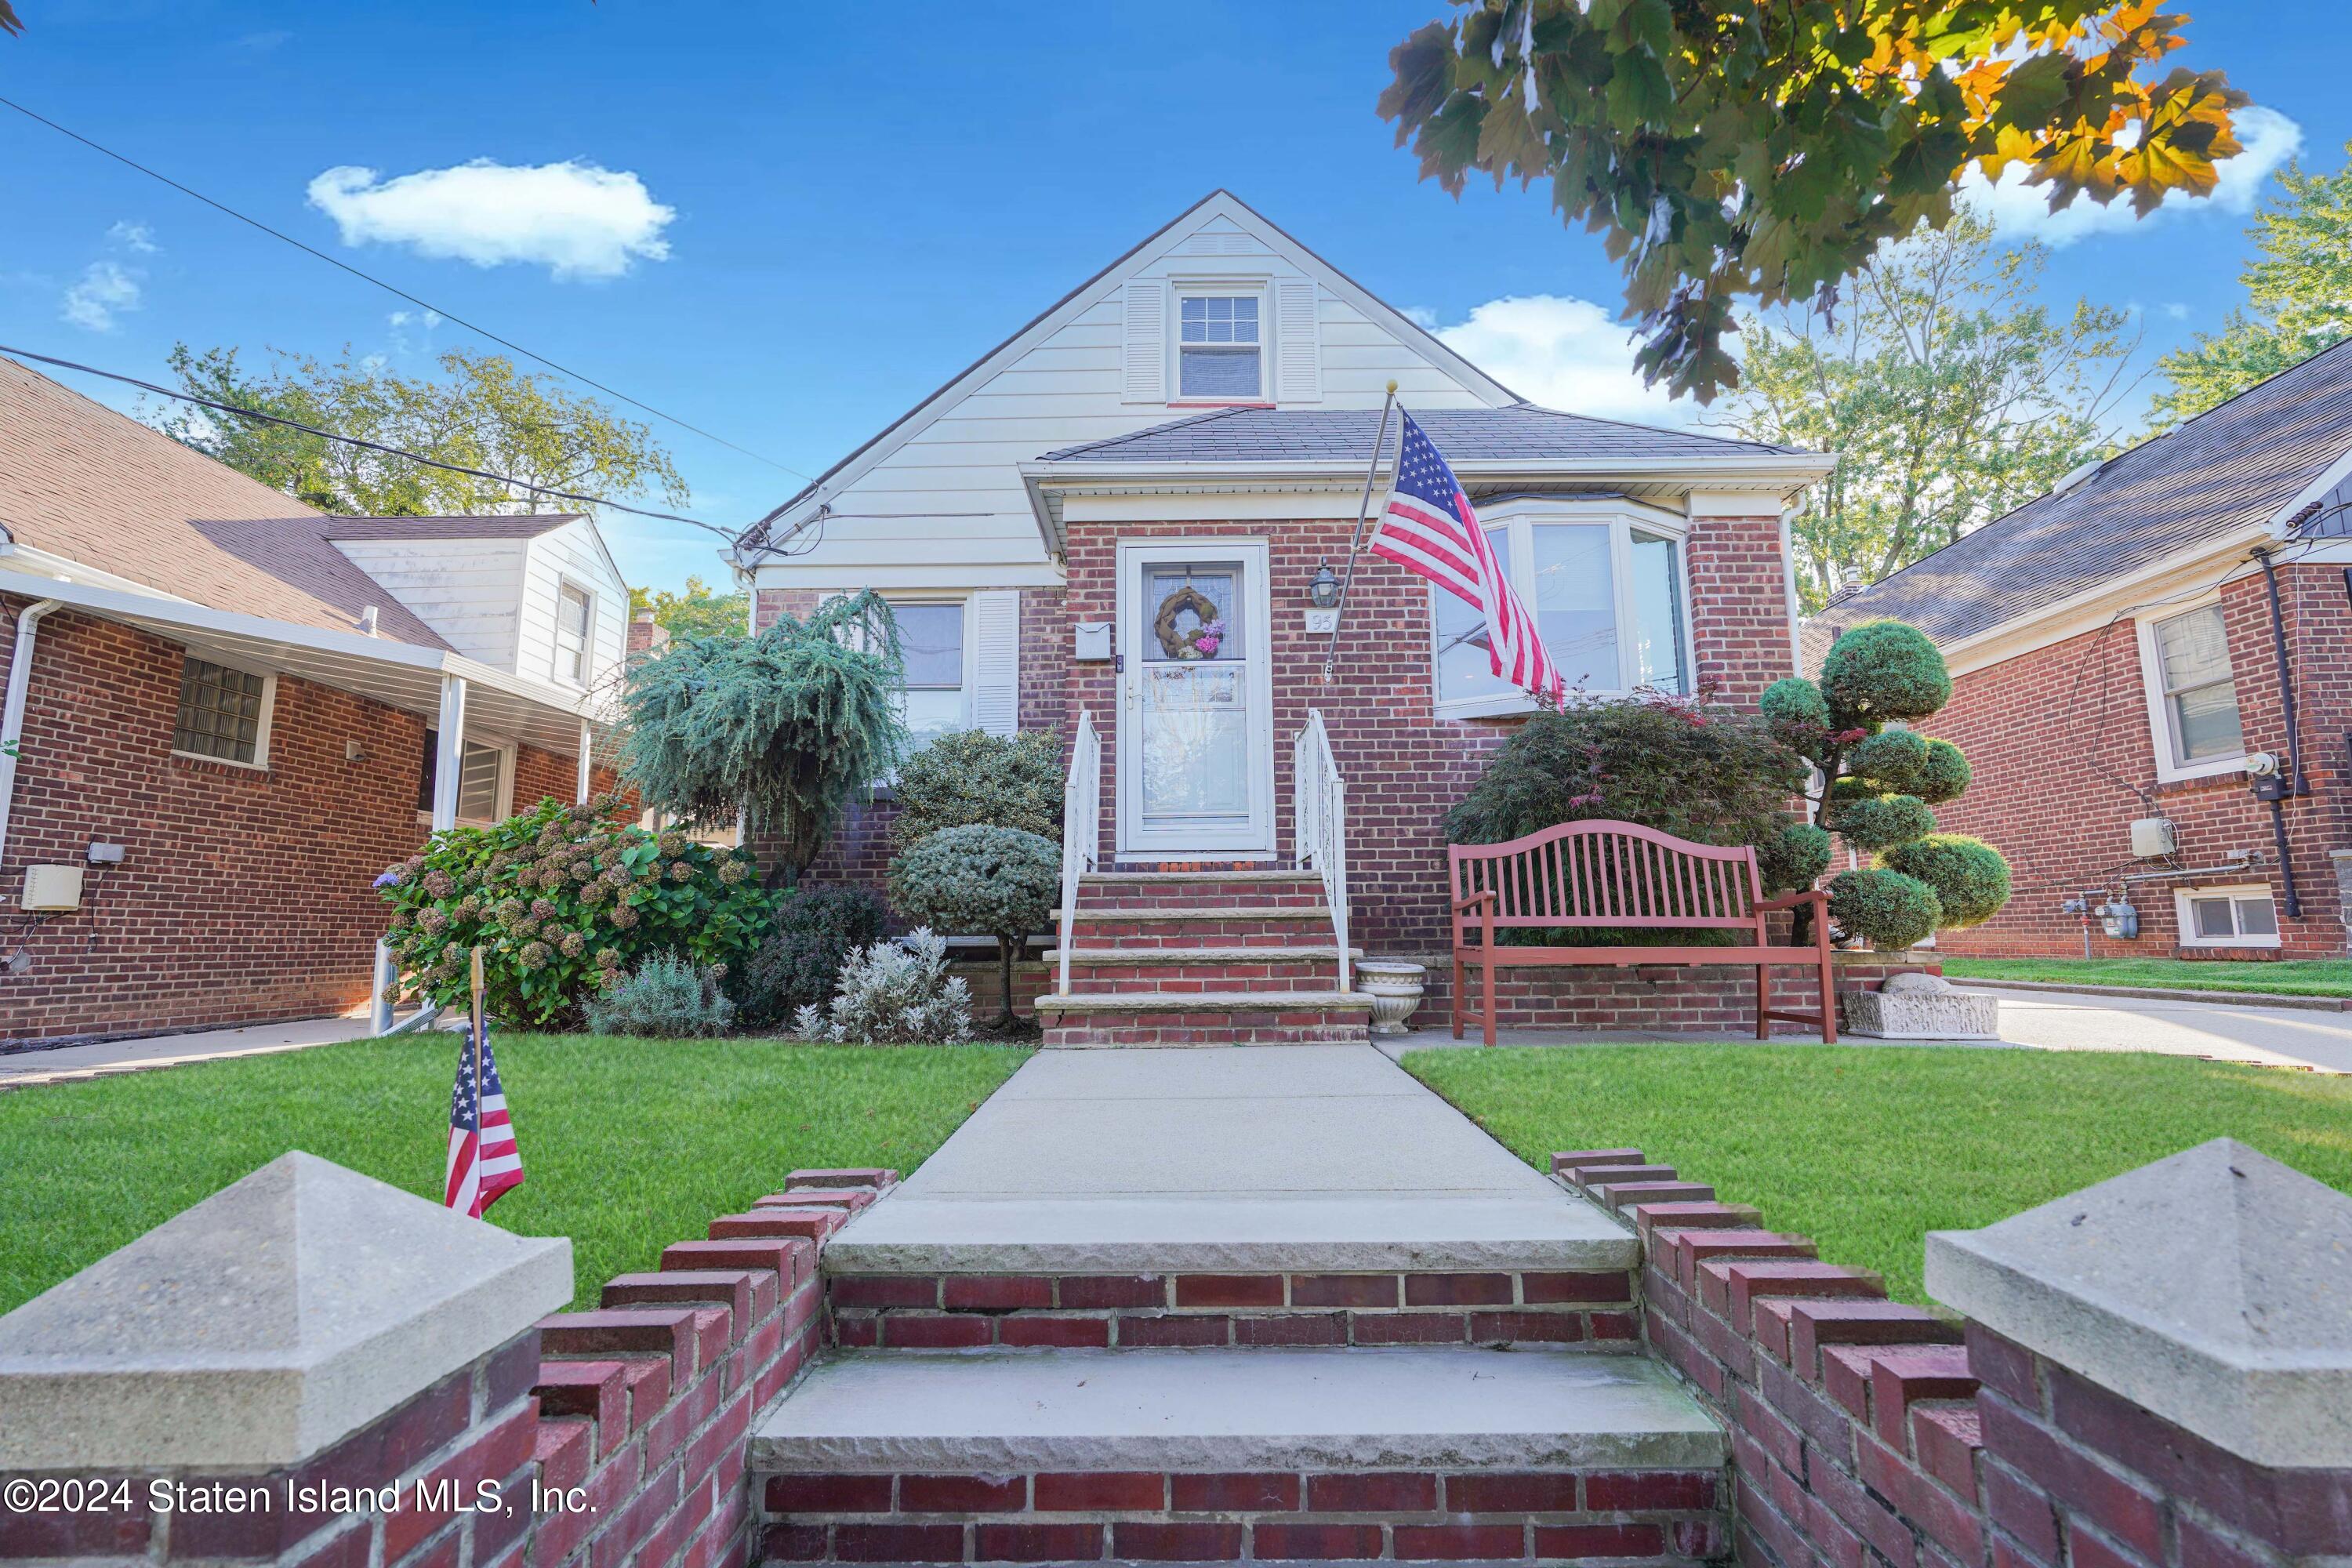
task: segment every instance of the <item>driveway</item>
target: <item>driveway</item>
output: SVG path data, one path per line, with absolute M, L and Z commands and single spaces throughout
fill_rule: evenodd
M 2011 1043 L 2050 1049 L 2142 1051 L 2208 1057 L 2273 1066 L 2304 1067 L 2336 1072 L 2352 1072 L 2352 1014 L 2242 1005 L 2010 990 L 1971 986 L 2000 997 L 2001 1037 Z

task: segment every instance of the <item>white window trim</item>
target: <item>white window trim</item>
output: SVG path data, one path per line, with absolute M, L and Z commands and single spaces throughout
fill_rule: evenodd
M 1509 526 L 1510 555 L 1505 565 L 1515 587 L 1534 581 L 1531 526 L 1542 523 L 1607 523 L 1611 530 L 1611 555 L 1620 667 L 1615 685 L 1574 688 L 1591 696 L 1630 696 L 1635 689 L 1634 610 L 1630 536 L 1635 531 L 1669 540 L 1675 552 L 1679 616 L 1680 657 L 1686 681 L 1693 684 L 1696 668 L 1687 553 L 1688 519 L 1620 500 L 1529 497 L 1507 499 L 1476 510 L 1482 528 Z M 1463 719 L 1518 715 L 1537 710 L 1538 704 L 1530 693 L 1514 692 L 1450 700 L 1440 697 L 1439 639 L 1436 595 L 1444 590 L 1430 586 L 1429 647 L 1433 714 L 1440 718 Z
M 499 752 L 499 773 L 494 799 L 494 816 L 487 819 L 457 817 L 456 826 L 478 827 L 492 826 L 511 816 L 514 812 L 513 795 L 519 747 L 512 742 L 502 742 L 485 736 L 468 734 L 462 738 L 461 744 L 487 747 Z M 417 822 L 429 828 L 433 820 L 431 811 L 420 810 L 416 812 Z
M 264 681 L 253 761 L 244 761 L 171 747 L 170 756 L 261 773 L 269 772 L 274 708 L 278 676 L 272 670 L 184 646 L 183 680 L 187 658 L 259 677 Z M 177 696 L 173 700 L 173 732 L 177 728 Z
M 595 648 L 600 596 L 593 586 L 567 574 L 557 574 L 557 601 L 551 635 L 551 677 L 557 684 L 584 689 L 593 684 L 596 671 Z M 583 634 L 581 674 L 577 678 L 564 673 L 561 667 L 564 653 L 562 621 L 563 597 L 566 588 L 577 592 L 587 600 L 587 614 Z
M 2217 591 L 2188 602 L 2169 604 L 2135 616 L 2144 695 L 2150 729 L 2152 753 L 2158 783 L 2168 783 L 2211 777 L 2242 771 L 2246 752 L 2183 764 L 2176 760 L 2172 726 L 2165 698 L 2162 670 L 2157 647 L 2156 627 L 2158 624 L 2198 610 L 2221 605 L 2221 594 Z M 2234 650 L 2231 656 L 2234 681 Z M 2242 735 L 2243 710 L 2241 704 Z
M 1240 276 L 1170 278 L 1169 316 L 1166 329 L 1168 359 L 1166 363 L 1168 405 L 1206 407 L 1267 405 L 1275 403 L 1274 291 L 1270 274 L 1260 273 Z M 1182 302 L 1189 298 L 1230 298 L 1255 297 L 1258 303 L 1258 344 L 1259 390 L 1251 397 L 1214 397 L 1181 392 L 1181 331 Z
M 960 687 L 961 700 L 960 729 L 969 730 L 974 726 L 973 703 L 978 670 L 972 612 L 972 595 L 969 593 L 890 591 L 882 593 L 881 596 L 895 611 L 901 606 L 929 605 L 955 605 L 961 612 L 960 641 L 961 655 Z M 925 687 L 919 689 L 942 689 L 936 687 Z M 902 689 L 917 689 L 902 685 Z
M 2190 948 L 2274 948 L 2281 945 L 2281 934 L 2234 934 L 2225 939 L 2196 936 L 2189 902 L 2196 898 L 2227 897 L 2233 900 L 2245 897 L 2259 896 L 2273 906 L 2273 925 L 2278 925 L 2278 911 L 2274 889 L 2266 882 L 2175 889 L 2174 897 L 2179 945 Z M 2233 929 L 2237 918 L 2232 909 Z

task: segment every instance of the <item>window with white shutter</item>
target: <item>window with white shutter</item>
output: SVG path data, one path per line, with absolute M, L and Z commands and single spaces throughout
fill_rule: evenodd
M 1317 283 L 1312 279 L 1284 279 L 1276 284 L 1277 400 L 1283 403 L 1318 401 L 1322 398 Z
M 972 595 L 971 623 L 974 647 L 972 711 L 972 727 L 995 734 L 1011 735 L 1018 730 L 1020 597 L 1018 590 L 988 590 Z

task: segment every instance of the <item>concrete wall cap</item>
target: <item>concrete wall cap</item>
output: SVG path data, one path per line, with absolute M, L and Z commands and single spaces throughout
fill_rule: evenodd
M 263 1468 L 303 1461 L 515 1336 L 572 1298 L 572 1270 L 569 1239 L 520 1237 L 305 1152 L 289 1152 L 0 1319 L 0 1470 L 192 1466 Z
M 2352 1198 L 2235 1141 L 2221 1137 L 1979 1230 L 1933 1232 L 1927 1237 L 1926 1282 L 1930 1294 L 1979 1323 L 2251 1461 L 2274 1467 L 2352 1467 Z

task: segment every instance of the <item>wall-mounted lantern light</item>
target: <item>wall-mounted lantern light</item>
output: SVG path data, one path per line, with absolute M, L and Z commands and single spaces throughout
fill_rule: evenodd
M 1339 605 L 1341 588 L 1339 581 L 1326 560 L 1318 563 L 1318 569 L 1307 586 L 1306 595 L 1308 605 L 1317 609 L 1334 609 Z

